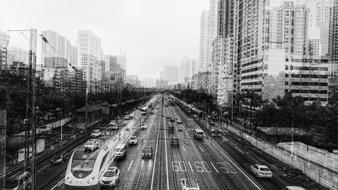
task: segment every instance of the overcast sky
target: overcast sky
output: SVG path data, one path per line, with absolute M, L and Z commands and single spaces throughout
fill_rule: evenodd
M 188 56 L 198 59 L 199 37 L 199 24 L 201 11 L 208 8 L 209 0 L 5 0 L 1 0 L 0 30 L 28 28 L 37 28 L 40 33 L 43 30 L 49 29 L 53 30 L 67 37 L 74 45 L 78 29 L 86 29 L 91 30 L 101 38 L 104 54 L 114 54 L 118 53 L 122 50 L 126 52 L 127 58 L 128 74 L 136 74 L 142 77 L 158 77 L 160 71 L 164 65 L 173 64 L 178 64 L 184 56 Z

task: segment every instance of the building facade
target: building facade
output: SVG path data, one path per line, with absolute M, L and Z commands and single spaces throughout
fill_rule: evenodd
M 88 89 L 90 93 L 96 93 L 100 92 L 101 86 L 100 88 L 102 77 L 102 62 L 103 58 L 101 46 L 101 39 L 92 32 L 87 30 L 81 30 L 79 31 L 78 32 L 78 37 L 77 41 L 79 53 L 79 67 L 84 70 L 83 71 L 87 82 Z
M 0 31 L 0 71 L 7 67 L 7 49 L 9 41 L 9 35 L 7 33 Z
M 211 70 L 211 78 L 210 91 L 214 95 L 218 105 L 225 106 L 229 106 L 232 101 L 232 93 L 245 92 L 250 91 L 262 95 L 263 99 L 272 99 L 279 95 L 282 96 L 288 92 L 298 96 L 302 96 L 307 104 L 317 101 L 325 105 L 328 100 L 328 87 L 330 71 L 330 66 L 325 47 L 330 48 L 329 52 L 333 52 L 334 46 L 324 47 L 328 43 L 326 39 L 321 39 L 327 31 L 324 28 L 320 30 L 321 22 L 327 22 L 327 8 L 329 6 L 321 1 L 310 0 L 314 1 L 313 5 L 290 1 L 284 1 L 279 7 L 270 7 L 269 1 L 265 0 L 256 0 L 250 1 L 238 0 L 234 1 L 226 0 L 220 0 L 218 6 L 218 18 L 217 37 L 213 43 L 213 56 Z M 316 28 L 317 34 L 311 32 L 312 28 Z M 334 33 L 334 29 L 330 29 L 330 33 Z M 334 20 L 331 15 L 331 23 Z M 313 6 L 318 7 L 313 10 Z M 330 44 L 334 41 L 330 39 Z
M 178 83 L 179 79 L 179 67 L 175 65 L 166 65 L 165 67 L 164 65 L 164 69 L 160 72 L 160 79 L 167 81 L 169 82 L 167 83 L 173 84 Z

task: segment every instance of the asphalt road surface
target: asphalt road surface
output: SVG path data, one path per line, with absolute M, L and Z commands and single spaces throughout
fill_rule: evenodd
M 116 189 L 127 190 L 139 190 L 143 189 L 152 190 L 177 190 L 181 189 L 181 180 L 184 179 L 188 187 L 198 187 L 202 190 L 221 190 L 226 189 L 237 190 L 278 190 L 288 185 L 302 185 L 297 179 L 293 179 L 282 175 L 283 172 L 278 170 L 280 163 L 276 160 L 253 148 L 248 146 L 242 146 L 239 140 L 232 134 L 227 134 L 217 138 L 211 137 L 208 131 L 203 125 L 199 124 L 188 114 L 174 104 L 169 105 L 165 102 L 160 101 L 153 108 L 152 112 L 147 115 L 143 115 L 137 110 L 134 119 L 135 120 L 142 117 L 143 123 L 147 125 L 147 129 L 143 130 L 136 130 L 136 134 L 139 139 L 138 144 L 128 146 L 126 158 L 119 160 L 114 160 L 113 165 L 118 167 L 121 171 L 119 184 Z M 67 163 L 57 166 L 46 163 L 39 168 L 37 186 L 41 189 L 64 189 L 63 184 Z M 269 165 L 275 175 L 270 179 L 261 179 L 254 176 L 250 171 L 250 165 L 256 163 Z M 151 159 L 141 159 L 142 150 L 147 146 L 151 146 L 155 153 Z M 205 136 L 203 140 L 197 140 L 193 138 L 195 128 L 205 130 Z M 103 142 L 107 139 L 118 136 L 118 130 L 106 133 L 98 139 Z M 179 146 L 172 144 L 172 137 L 177 137 L 179 140 Z M 182 124 L 178 124 L 177 120 L 181 120 Z M 174 130 L 169 130 L 172 126 Z M 174 119 L 173 123 L 170 118 Z

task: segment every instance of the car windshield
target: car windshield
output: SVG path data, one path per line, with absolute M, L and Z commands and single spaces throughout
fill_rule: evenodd
M 98 133 L 100 131 L 98 130 L 93 130 L 94 133 Z
M 6 181 L 5 184 L 5 188 L 13 188 L 18 186 L 18 180 L 16 179 L 10 179 Z
M 109 171 L 105 172 L 103 176 L 106 177 L 111 177 L 115 176 L 116 172 L 114 171 Z
M 259 169 L 262 171 L 270 171 L 270 169 L 268 168 L 263 167 Z

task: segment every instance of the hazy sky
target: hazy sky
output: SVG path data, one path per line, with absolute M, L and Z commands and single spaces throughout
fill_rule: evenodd
M 128 74 L 136 74 L 142 77 L 158 77 L 160 71 L 164 65 L 171 64 L 178 64 L 181 59 L 185 56 L 189 56 L 198 59 L 199 37 L 199 24 L 201 11 L 208 8 L 209 0 L 1 0 L 0 30 L 28 28 L 37 28 L 39 32 L 47 29 L 51 29 L 68 38 L 74 45 L 78 29 L 86 29 L 91 30 L 101 38 L 104 54 L 115 54 L 125 50 L 128 61 Z

